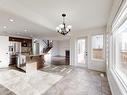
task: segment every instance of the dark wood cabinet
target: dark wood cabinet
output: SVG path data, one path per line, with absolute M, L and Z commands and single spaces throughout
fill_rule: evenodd
M 17 63 L 17 59 L 16 55 L 10 55 L 10 61 L 9 66 L 14 65 L 18 64 Z
M 29 43 L 21 43 L 22 48 L 23 47 L 27 47 L 28 45 L 27 44 Z
M 21 42 L 21 46 L 24 47 L 32 47 L 32 39 L 21 38 L 13 37 L 9 37 L 9 41 Z

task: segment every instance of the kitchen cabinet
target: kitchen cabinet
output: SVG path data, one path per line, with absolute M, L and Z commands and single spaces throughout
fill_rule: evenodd
M 9 66 L 14 65 L 16 66 L 17 62 L 17 56 L 15 55 L 10 55 L 10 62 Z
M 9 41 L 21 42 L 21 46 L 24 47 L 32 47 L 32 39 L 21 38 L 13 37 L 9 37 Z

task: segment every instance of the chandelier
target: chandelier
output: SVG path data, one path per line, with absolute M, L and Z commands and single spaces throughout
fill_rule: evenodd
M 57 32 L 63 35 L 65 35 L 69 33 L 72 27 L 71 25 L 66 26 L 65 21 L 66 14 L 62 14 L 63 19 L 63 23 L 61 24 L 57 27 L 56 28 Z

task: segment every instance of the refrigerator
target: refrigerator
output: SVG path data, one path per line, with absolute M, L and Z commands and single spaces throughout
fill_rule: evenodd
M 35 42 L 33 44 L 33 55 L 38 55 L 39 53 L 39 43 Z
M 9 50 L 10 54 L 21 54 L 21 42 L 10 42 Z

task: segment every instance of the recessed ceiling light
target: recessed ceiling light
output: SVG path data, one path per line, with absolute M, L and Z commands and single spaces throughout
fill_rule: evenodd
M 23 31 L 27 32 L 29 30 L 26 29 Z
M 10 22 L 14 22 L 14 20 L 13 19 L 9 19 Z
M 4 29 L 8 28 L 6 27 L 8 26 L 3 26 Z

